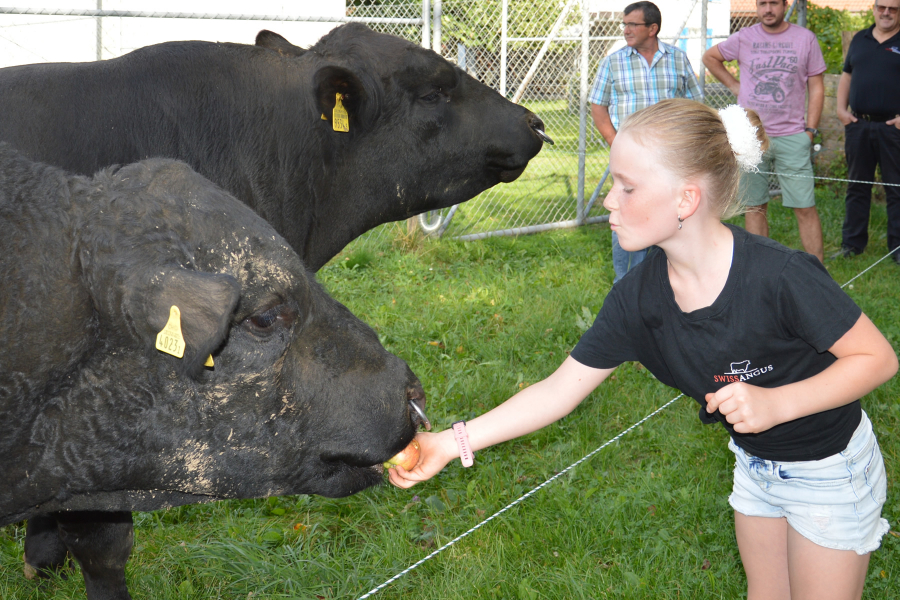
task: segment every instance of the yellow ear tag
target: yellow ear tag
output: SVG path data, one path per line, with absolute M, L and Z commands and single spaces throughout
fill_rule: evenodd
M 349 132 L 349 116 L 341 101 L 343 96 L 338 92 L 336 95 L 336 103 L 333 112 L 332 122 L 334 131 Z
M 214 367 L 214 361 L 212 356 L 211 353 L 204 364 L 205 367 L 210 367 L 210 368 Z
M 156 349 L 174 356 L 178 358 L 183 358 L 185 348 L 185 344 L 180 325 L 180 311 L 177 306 L 173 305 L 170 310 L 169 320 L 162 330 L 157 334 L 156 343 Z

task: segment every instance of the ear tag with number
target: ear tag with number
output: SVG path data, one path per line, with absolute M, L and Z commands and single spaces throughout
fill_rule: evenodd
M 156 341 L 156 349 L 174 356 L 178 358 L 183 358 L 185 348 L 185 344 L 180 325 L 180 311 L 177 306 L 172 305 L 170 309 L 170 315 L 167 323 L 161 331 L 157 334 Z
M 349 132 L 349 116 L 341 101 L 342 99 L 342 94 L 336 92 L 336 103 L 333 112 L 332 122 L 334 131 Z
M 170 309 L 170 314 L 168 322 L 161 331 L 157 334 L 156 343 L 156 349 L 174 356 L 178 358 L 183 358 L 185 349 L 185 342 L 182 333 L 180 323 L 180 311 L 177 306 L 173 305 Z M 210 354 L 203 366 L 210 367 L 214 367 L 214 363 L 212 355 Z

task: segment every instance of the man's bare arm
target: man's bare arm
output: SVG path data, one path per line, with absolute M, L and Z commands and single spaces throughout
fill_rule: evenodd
M 851 73 L 843 72 L 839 80 L 836 93 L 836 108 L 837 118 L 845 126 L 858 120 L 849 110 L 849 93 L 851 81 Z
M 727 69 L 724 64 L 725 60 L 718 48 L 718 45 L 713 46 L 704 53 L 702 60 L 707 69 L 737 97 L 740 91 L 740 82 Z
M 610 147 L 616 135 L 616 130 L 612 124 L 609 112 L 608 107 L 596 104 L 591 104 L 591 115 L 596 128 L 604 138 Z
M 807 82 L 808 92 L 808 100 L 807 127 L 813 128 L 817 128 L 822 114 L 824 102 L 824 74 L 820 74 L 809 78 Z M 809 134 L 812 139 L 812 134 Z

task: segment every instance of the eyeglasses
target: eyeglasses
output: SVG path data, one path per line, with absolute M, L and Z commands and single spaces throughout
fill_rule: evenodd
M 898 7 L 881 6 L 877 4 L 874 7 L 877 12 L 887 13 L 892 15 L 898 13 Z
M 637 27 L 643 26 L 647 26 L 647 23 L 640 23 L 624 22 L 619 24 L 621 30 L 623 31 L 627 29 L 633 29 Z

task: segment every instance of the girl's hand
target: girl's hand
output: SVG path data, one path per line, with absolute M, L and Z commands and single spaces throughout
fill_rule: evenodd
M 769 429 L 782 422 L 778 411 L 779 403 L 774 390 L 750 385 L 744 382 L 737 382 L 726 385 L 714 393 L 706 393 L 707 412 L 712 413 L 717 410 L 726 417 L 727 422 L 734 426 L 734 431 L 738 433 L 758 433 Z
M 418 462 L 412 470 L 408 471 L 399 466 L 392 467 L 388 470 L 390 482 L 397 487 L 407 489 L 418 483 L 429 479 L 438 473 L 452 460 L 458 457 L 458 451 L 456 442 L 451 429 L 436 433 L 429 433 L 421 432 L 417 434 L 416 439 L 420 445 L 420 453 Z

